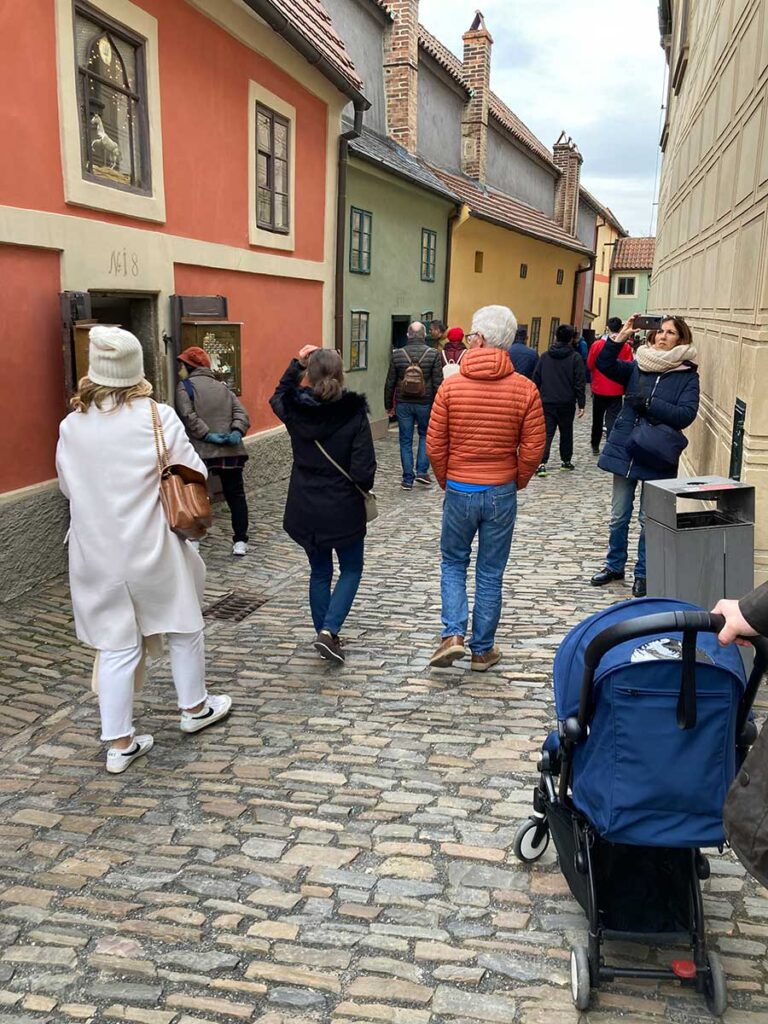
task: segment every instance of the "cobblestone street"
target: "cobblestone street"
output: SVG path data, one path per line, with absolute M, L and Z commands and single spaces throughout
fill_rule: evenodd
M 157 662 L 137 703 L 137 727 L 155 736 L 155 749 L 120 777 L 104 773 L 96 704 L 89 688 L 92 654 L 75 642 L 64 581 L 1 607 L 0 904 L 0 1022 L 128 1021 L 143 1024 L 321 1024 L 476 1024 L 480 1021 L 555 1024 L 578 1021 L 568 982 L 569 943 L 586 935 L 585 918 L 569 894 L 551 849 L 533 870 L 518 864 L 510 850 L 516 827 L 528 815 L 538 749 L 552 722 L 551 665 L 554 651 L 570 626 L 611 601 L 629 596 L 632 582 L 598 591 L 588 585 L 606 542 L 610 479 L 596 469 L 589 451 L 588 416 L 577 424 L 577 471 L 534 480 L 521 497 L 498 640 L 505 658 L 495 671 L 428 670 L 428 659 L 439 637 L 439 491 L 401 492 L 396 434 L 381 442 L 378 490 L 382 517 L 370 528 L 364 581 L 345 629 L 347 664 L 340 670 L 320 660 L 311 646 L 305 555 L 281 532 L 284 482 L 251 497 L 251 553 L 239 562 L 230 557 L 229 529 L 222 516 L 201 549 L 209 565 L 209 603 L 235 590 L 259 594 L 265 603 L 240 623 L 207 619 L 209 686 L 234 698 L 231 719 L 195 737 L 180 734 L 167 664 Z M 712 878 L 705 883 L 708 932 L 728 974 L 731 1024 L 768 1021 L 768 897 L 730 855 L 712 858 Z M 618 983 L 600 991 L 584 1021 L 673 1021 L 682 1024 L 711 1020 L 702 997 L 673 985 Z M 613 954 L 653 962 L 655 949 L 614 947 Z

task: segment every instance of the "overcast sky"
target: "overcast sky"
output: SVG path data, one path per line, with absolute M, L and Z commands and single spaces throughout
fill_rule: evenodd
M 582 184 L 610 209 L 632 235 L 648 235 L 651 222 L 655 171 L 658 152 L 660 110 L 664 77 L 664 58 L 659 43 L 657 14 L 658 0 L 484 0 L 480 6 L 493 39 L 491 87 L 550 149 L 562 130 L 573 137 L 583 155 Z M 420 0 L 420 21 L 460 58 L 463 50 L 461 37 L 473 20 L 476 2 L 460 0 Z

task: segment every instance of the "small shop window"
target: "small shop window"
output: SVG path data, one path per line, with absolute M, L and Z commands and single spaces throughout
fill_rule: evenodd
M 350 348 L 349 370 L 362 370 L 367 369 L 368 337 L 369 323 L 369 312 L 356 310 L 351 312 L 351 325 Z
M 437 232 L 424 228 L 422 229 L 421 252 L 421 281 L 434 282 L 436 274 L 436 254 Z
M 564 269 L 557 269 L 556 281 L 557 285 L 562 285 L 564 280 Z
M 531 319 L 530 340 L 531 347 L 538 352 L 541 327 L 541 317 L 535 317 Z
M 74 10 L 75 46 L 82 174 L 84 178 L 111 187 L 147 194 L 151 191 L 145 60 L 146 40 L 84 3 L 76 3 Z
M 289 120 L 261 104 L 257 104 L 256 115 L 257 185 L 257 226 L 262 229 L 288 235 L 290 228 L 290 215 L 289 148 L 290 126 Z
M 528 270 L 528 265 L 525 263 L 521 263 L 520 268 L 520 278 L 523 279 L 527 278 Z
M 555 338 L 555 334 L 557 329 L 560 325 L 560 318 L 553 317 L 551 320 L 550 329 L 550 333 L 549 338 L 550 344 L 554 343 Z
M 351 273 L 370 274 L 371 268 L 372 220 L 372 213 L 352 206 L 351 210 L 350 235 L 350 269 Z
M 634 276 L 630 277 L 629 276 L 623 277 L 619 276 L 617 280 L 617 294 L 621 296 L 634 296 L 636 287 L 636 279 Z
M 421 315 L 421 322 L 428 328 L 430 323 L 434 318 L 434 311 L 424 311 Z

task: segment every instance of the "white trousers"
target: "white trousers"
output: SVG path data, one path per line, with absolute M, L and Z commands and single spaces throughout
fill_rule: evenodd
M 142 657 L 141 645 L 116 651 L 101 651 L 99 656 L 98 685 L 102 732 L 101 739 L 105 742 L 128 736 L 133 736 L 135 731 L 132 723 L 135 674 Z M 172 676 L 180 709 L 188 709 L 197 705 L 206 699 L 204 637 L 202 629 L 195 633 L 166 633 Z

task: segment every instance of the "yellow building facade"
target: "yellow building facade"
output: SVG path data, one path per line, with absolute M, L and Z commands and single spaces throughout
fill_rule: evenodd
M 759 579 L 768 573 L 768 308 L 768 0 L 663 0 L 661 7 L 662 41 L 669 62 L 670 84 L 662 146 L 664 150 L 656 250 L 649 308 L 660 312 L 679 311 L 691 325 L 698 350 L 702 396 L 699 416 L 690 430 L 683 472 L 729 475 L 732 458 L 737 401 L 747 404 L 741 479 L 757 487 L 756 568 Z
M 584 255 L 522 234 L 467 214 L 466 208 L 453 230 L 450 270 L 448 317 L 450 325 L 459 325 L 469 332 L 473 311 L 490 303 L 510 306 L 521 325 L 527 325 L 529 345 L 540 351 L 547 350 L 555 326 L 571 321 L 576 270 L 587 263 Z
M 597 222 L 595 269 L 592 302 L 592 310 L 596 316 L 591 326 L 599 337 L 606 331 L 610 296 L 610 269 L 614 251 L 619 238 L 626 236 L 626 232 L 617 221 L 600 216 Z

